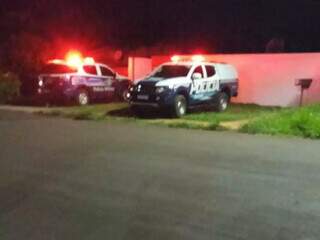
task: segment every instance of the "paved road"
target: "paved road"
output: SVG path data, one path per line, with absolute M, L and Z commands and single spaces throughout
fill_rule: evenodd
M 207 239 L 222 240 L 263 239 L 310 240 L 320 239 L 320 142 L 304 140 L 241 135 L 232 133 L 177 130 L 158 127 L 119 123 L 76 122 L 71 120 L 42 118 L 28 114 L 0 111 L 0 239 L 48 240 L 57 239 L 110 239 L 114 240 L 141 239 Z

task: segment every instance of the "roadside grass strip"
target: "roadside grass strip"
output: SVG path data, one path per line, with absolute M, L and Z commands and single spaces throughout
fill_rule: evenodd
M 167 126 L 171 128 L 178 128 L 193 129 L 212 130 L 224 130 L 220 125 L 218 121 L 214 122 L 197 121 L 184 119 L 158 119 L 156 120 L 146 120 L 148 124 L 162 125 Z
M 320 139 L 320 105 L 313 105 L 300 108 L 295 108 L 283 109 L 271 114 L 259 117 L 243 125 L 239 130 L 239 131 L 252 134 L 260 134 L 279 135 L 296 136 L 315 139 Z
M 101 121 L 106 120 L 129 121 L 133 121 L 145 124 L 161 125 L 173 128 L 199 129 L 206 130 L 229 130 L 252 134 L 257 134 L 280 135 L 305 137 L 306 138 L 320 139 L 320 105 L 315 105 L 298 108 L 290 108 L 264 107 L 256 105 L 246 104 L 232 104 L 226 112 L 218 113 L 207 110 L 201 110 L 193 111 L 187 115 L 180 119 L 173 119 L 154 116 L 143 118 L 138 118 L 133 115 L 126 103 L 112 103 L 108 104 L 100 104 L 81 107 L 62 107 L 47 109 L 38 113 L 49 116 L 57 116 L 71 118 L 77 120 L 88 120 Z

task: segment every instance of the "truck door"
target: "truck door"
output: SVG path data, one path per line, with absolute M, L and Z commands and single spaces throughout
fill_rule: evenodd
M 216 71 L 215 66 L 211 65 L 205 65 L 206 75 L 205 82 L 205 87 L 207 94 L 207 98 L 208 96 L 209 100 L 218 92 L 219 88 L 219 77 L 217 72 Z
M 205 99 L 206 98 L 205 93 L 206 89 L 205 84 L 206 77 L 205 70 L 204 66 L 202 64 L 197 66 L 196 66 L 191 75 L 192 80 L 191 87 L 190 97 L 192 101 L 192 104 L 198 104 L 202 103 Z M 198 73 L 201 77 L 197 79 L 193 79 L 193 77 L 195 73 Z
M 97 65 L 85 65 L 84 64 L 83 69 L 87 75 L 85 78 L 85 85 L 90 89 L 92 97 L 95 98 L 100 98 L 101 96 L 102 91 L 103 93 L 104 82 L 100 75 L 98 74 L 98 70 L 96 66 Z
M 104 85 L 104 94 L 107 98 L 108 97 L 114 96 L 115 92 L 116 84 L 116 74 L 110 69 L 104 66 L 100 66 L 100 70 Z

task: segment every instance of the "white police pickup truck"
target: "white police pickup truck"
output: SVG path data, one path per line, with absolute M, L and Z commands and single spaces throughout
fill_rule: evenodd
M 118 74 L 106 65 L 94 62 L 93 60 L 79 64 L 71 65 L 63 60 L 53 60 L 46 64 L 42 70 L 42 74 L 39 75 L 38 88 L 38 94 L 45 102 L 67 102 L 72 100 L 81 105 L 86 105 L 95 100 L 108 100 L 116 98 L 120 99 L 125 98 L 126 94 L 127 94 L 130 82 L 127 78 Z
M 177 62 L 169 62 L 161 65 L 157 68 L 147 77 L 130 88 L 128 96 L 132 110 L 139 114 L 149 107 L 169 110 L 174 117 L 180 117 L 186 114 L 188 108 L 194 107 L 205 104 L 213 106 L 216 111 L 223 111 L 227 109 L 230 98 L 238 95 L 238 75 L 236 69 L 231 65 L 223 63 L 219 63 L 191 61 Z

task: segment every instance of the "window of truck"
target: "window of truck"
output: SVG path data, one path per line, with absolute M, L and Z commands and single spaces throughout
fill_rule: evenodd
M 47 64 L 43 67 L 42 72 L 44 74 L 62 74 L 71 73 L 75 73 L 77 72 L 77 68 L 71 67 L 67 65 L 63 64 L 56 64 L 50 63 L 52 64 Z
M 169 78 L 182 77 L 186 77 L 188 74 L 190 70 L 190 66 L 171 65 L 163 65 L 154 72 L 150 77 L 163 78 Z

